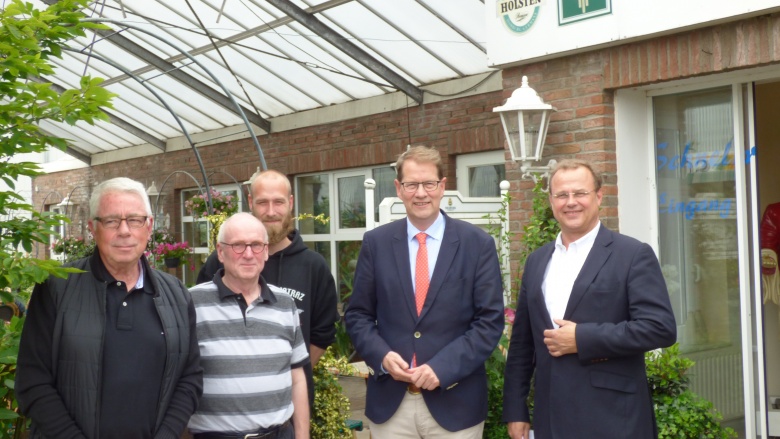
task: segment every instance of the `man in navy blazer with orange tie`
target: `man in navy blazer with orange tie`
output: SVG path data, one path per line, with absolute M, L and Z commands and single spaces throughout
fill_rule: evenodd
M 549 187 L 552 210 L 562 229 L 557 239 L 532 253 L 526 261 L 505 371 L 504 414 L 511 439 L 529 439 L 529 411 L 526 405 L 531 379 L 535 370 L 534 438 L 539 439 L 597 438 L 602 439 L 650 439 L 658 436 L 645 370 L 644 352 L 671 345 L 676 341 L 676 325 L 667 291 L 657 258 L 649 245 L 611 231 L 600 224 L 598 213 L 602 197 L 602 178 L 587 161 L 562 160 L 552 170 Z
M 377 228 L 365 234 L 355 273 L 353 291 L 345 316 L 347 329 L 358 352 L 369 366 L 373 376 L 367 381 L 366 412 L 373 438 L 481 438 L 487 411 L 487 382 L 484 363 L 498 343 L 504 325 L 501 275 L 494 240 L 478 227 L 446 216 L 439 208 L 444 193 L 446 180 L 440 155 L 435 149 L 419 146 L 409 149 L 398 158 L 396 189 L 406 208 L 407 218 Z

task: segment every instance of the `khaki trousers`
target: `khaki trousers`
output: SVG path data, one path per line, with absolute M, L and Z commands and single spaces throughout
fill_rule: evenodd
M 397 439 L 401 438 L 416 439 L 481 439 L 484 427 L 484 422 L 466 429 L 454 432 L 446 430 L 437 423 L 429 411 L 421 394 L 411 394 L 407 392 L 395 414 L 386 423 L 378 424 L 368 421 L 372 439 Z

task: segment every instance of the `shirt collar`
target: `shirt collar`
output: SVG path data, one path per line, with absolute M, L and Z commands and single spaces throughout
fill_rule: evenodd
M 90 264 L 94 277 L 100 281 L 110 283 L 116 283 L 117 281 L 108 271 L 100 256 L 98 248 L 96 248 L 91 257 Z M 138 261 L 138 265 L 140 273 L 138 280 L 134 287 L 134 290 L 141 290 L 148 294 L 153 294 L 154 292 L 152 288 L 145 288 L 145 274 L 149 268 L 145 261 L 146 261 L 145 256 L 142 255 Z
M 440 211 L 438 216 L 434 222 L 428 229 L 424 231 L 428 236 L 440 241 L 443 239 L 443 235 L 445 226 L 445 217 Z M 416 239 L 416 235 L 422 231 L 416 228 L 407 218 L 407 236 L 409 241 Z
M 213 280 L 217 287 L 220 300 L 224 300 L 228 298 L 232 298 L 238 295 L 238 294 L 229 289 L 224 283 L 222 279 L 224 275 L 224 268 L 220 268 L 214 277 Z M 262 276 L 260 276 L 258 282 L 260 286 L 260 296 L 261 302 L 266 302 L 273 304 L 277 302 L 277 297 L 270 289 L 267 283 Z
M 591 247 L 595 241 L 595 239 L 598 234 L 601 224 L 600 219 L 594 228 L 592 229 L 585 235 L 579 239 L 569 244 L 569 249 L 573 248 L 578 249 L 584 247 Z M 560 231 L 555 242 L 555 247 L 559 250 L 566 250 L 566 247 L 563 245 Z

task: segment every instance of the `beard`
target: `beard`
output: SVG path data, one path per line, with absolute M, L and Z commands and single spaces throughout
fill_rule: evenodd
M 292 213 L 290 211 L 282 220 L 281 224 L 266 225 L 266 229 L 268 234 L 269 245 L 274 245 L 284 240 L 294 229 Z

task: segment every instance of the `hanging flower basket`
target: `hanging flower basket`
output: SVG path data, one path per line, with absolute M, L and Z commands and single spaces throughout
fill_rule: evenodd
M 164 263 L 167 268 L 177 268 L 181 263 L 181 259 L 179 258 L 166 258 L 168 257 L 164 258 Z
M 236 197 L 230 193 L 226 192 L 220 192 L 212 188 L 210 192 L 211 194 L 213 211 L 208 213 L 208 198 L 206 194 L 198 194 L 184 202 L 185 211 L 195 219 L 204 218 L 210 214 L 215 215 L 224 213 L 229 216 L 237 212 L 238 206 Z
M 85 239 L 82 237 L 70 237 L 57 240 L 52 244 L 51 248 L 54 253 L 63 254 L 66 262 L 73 261 L 91 255 L 95 248 L 95 243 L 90 239 Z

